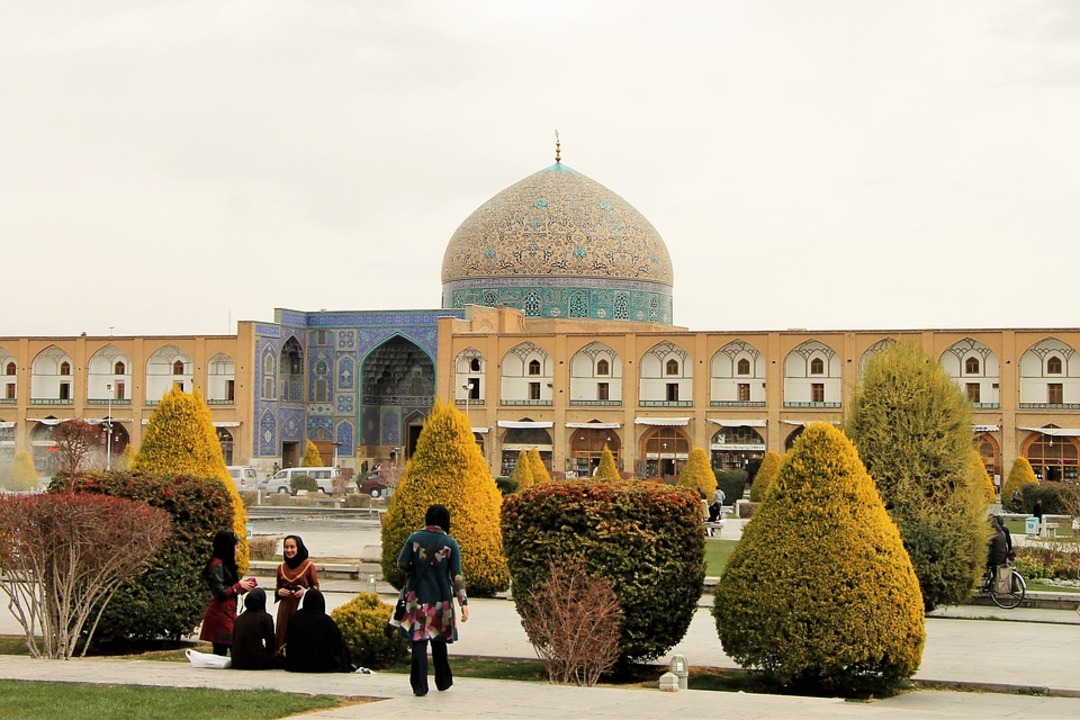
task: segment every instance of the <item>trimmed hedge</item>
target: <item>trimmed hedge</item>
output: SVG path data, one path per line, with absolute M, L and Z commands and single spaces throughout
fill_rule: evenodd
M 93 639 L 95 645 L 134 640 L 165 638 L 176 640 L 191 633 L 200 624 L 210 595 L 200 576 L 211 555 L 213 535 L 219 530 L 232 528 L 233 522 L 233 498 L 222 483 L 213 479 L 132 473 L 127 471 L 88 471 L 69 477 L 56 477 L 49 488 L 50 492 L 65 491 L 88 492 L 140 501 L 166 511 L 172 518 L 172 535 L 143 575 L 124 584 L 106 607 Z
M 1026 458 L 1021 456 L 1016 458 L 1004 483 L 1001 490 L 1001 502 L 1003 506 L 1012 509 L 1012 492 L 1018 489 L 1023 497 L 1026 487 L 1038 484 L 1038 480 L 1030 463 Z M 1030 513 L 1034 499 L 1033 497 L 1030 502 L 1025 502 L 1024 509 Z
M 864 692 L 897 685 L 918 670 L 925 638 L 923 606 L 917 578 L 900 536 L 852 443 L 831 425 L 819 422 L 806 426 L 752 521 L 748 523 L 717 587 L 713 613 L 724 650 L 741 665 L 760 669 L 774 682 L 789 687 Z
M 763 501 L 769 488 L 778 475 L 783 461 L 781 456 L 776 451 L 769 451 L 765 455 L 751 486 L 749 498 L 751 502 L 759 503 Z
M 1055 482 L 1048 482 L 1024 485 L 1021 489 L 1023 508 L 1029 515 L 1033 510 L 1036 500 L 1041 500 L 1043 514 L 1058 515 L 1072 515 L 1073 507 L 1080 492 L 1076 486 Z
M 528 613 L 531 588 L 548 574 L 549 562 L 563 563 L 582 558 L 589 573 L 611 579 L 625 615 L 620 637 L 620 662 L 648 661 L 664 654 L 685 636 L 703 589 L 705 532 L 698 492 L 654 483 L 615 481 L 570 480 L 544 484 L 505 498 L 502 514 L 503 544 L 510 568 L 514 600 L 520 615 Z

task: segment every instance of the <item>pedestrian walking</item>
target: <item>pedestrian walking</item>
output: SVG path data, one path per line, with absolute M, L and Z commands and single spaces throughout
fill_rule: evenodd
M 459 638 L 454 603 L 455 597 L 460 605 L 461 623 L 469 619 L 467 594 L 461 567 L 461 557 L 459 545 L 450 535 L 450 512 L 444 505 L 431 505 L 426 512 L 424 528 L 410 535 L 399 554 L 397 564 L 407 575 L 405 590 L 406 608 L 398 633 L 412 644 L 412 657 L 410 680 L 415 696 L 424 696 L 428 693 L 427 646 L 430 641 L 436 686 L 439 691 L 449 690 L 453 683 L 453 676 L 449 665 L 447 645 Z

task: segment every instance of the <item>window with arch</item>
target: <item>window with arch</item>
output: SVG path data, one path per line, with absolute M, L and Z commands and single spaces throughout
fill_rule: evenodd
M 528 374 L 532 376 L 539 376 L 541 373 L 541 365 L 539 361 L 534 359 L 529 362 L 528 367 Z
M 666 362 L 665 369 L 665 374 L 669 376 L 674 376 L 679 374 L 679 364 L 678 360 L 674 359 L 670 359 Z
M 750 364 L 748 359 L 743 358 L 738 361 L 737 366 L 737 375 L 750 375 Z
M 1062 361 L 1060 357 L 1054 356 L 1048 358 L 1046 365 L 1047 374 L 1062 374 Z
M 126 367 L 125 363 L 121 361 L 117 361 L 114 366 L 113 370 L 115 375 L 122 375 L 126 374 Z
M 59 371 L 59 375 L 66 376 L 71 375 L 71 368 L 70 364 L 66 361 L 65 361 L 60 364 Z
M 597 361 L 596 368 L 596 374 L 599 376 L 606 376 L 610 375 L 610 367 L 609 363 L 607 359 L 602 358 Z
M 824 361 L 820 358 L 813 358 L 810 363 L 810 374 L 815 375 L 824 375 Z
M 173 364 L 173 375 L 184 375 L 184 364 L 182 360 L 176 360 Z
M 6 366 L 5 371 L 7 375 L 16 375 L 17 367 L 14 362 L 9 362 Z
M 964 367 L 965 374 L 973 375 L 980 373 L 980 362 L 978 358 L 970 357 L 965 360 Z
M 479 358 L 475 357 L 470 360 L 469 366 L 471 372 L 478 372 L 481 370 L 481 366 Z

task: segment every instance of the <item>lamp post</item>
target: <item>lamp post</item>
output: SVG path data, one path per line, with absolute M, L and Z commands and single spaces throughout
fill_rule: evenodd
M 665 477 L 664 472 L 665 468 L 663 467 L 664 457 L 668 446 L 666 442 L 662 444 L 662 450 L 660 454 L 660 477 Z
M 106 470 L 111 471 L 111 444 L 112 428 L 111 405 L 113 386 L 110 382 L 106 387 L 107 391 L 107 425 L 106 429 L 107 435 L 107 453 Z

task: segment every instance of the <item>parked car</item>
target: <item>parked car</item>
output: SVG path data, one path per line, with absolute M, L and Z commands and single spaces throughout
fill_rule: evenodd
M 236 486 L 237 490 L 254 490 L 258 482 L 258 476 L 255 468 L 248 466 L 228 466 L 228 471 Z
M 332 494 L 334 490 L 334 481 L 341 477 L 340 469 L 331 467 L 298 467 L 282 469 L 274 475 L 259 482 L 257 487 L 264 492 L 273 493 L 293 493 L 292 486 L 292 479 L 300 474 L 315 479 L 319 491 L 325 494 Z
M 380 474 L 376 472 L 369 475 L 360 483 L 359 487 L 361 493 L 367 494 L 374 498 L 378 498 L 389 494 L 389 487 Z

